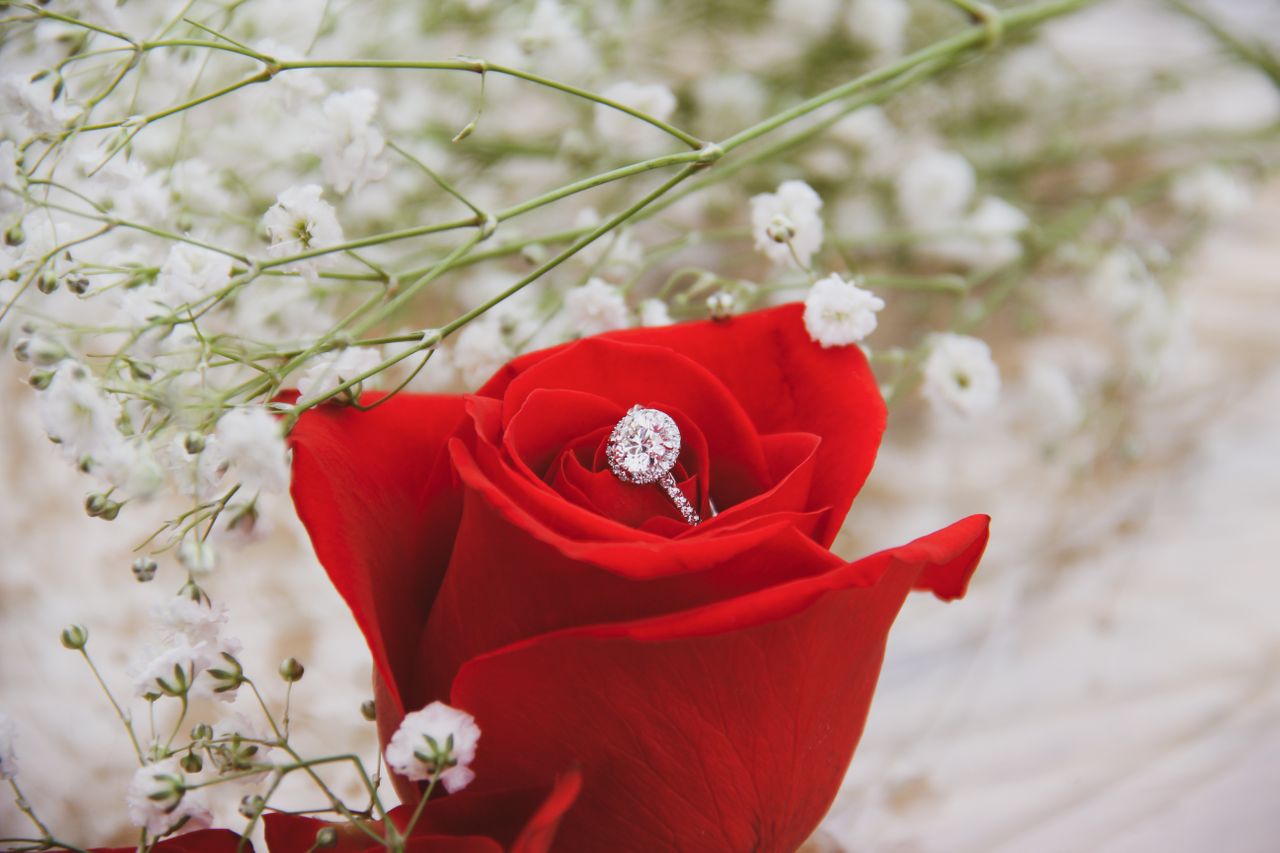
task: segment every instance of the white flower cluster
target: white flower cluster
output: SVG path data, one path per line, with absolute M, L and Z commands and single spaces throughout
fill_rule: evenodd
M 170 758 L 140 767 L 130 783 L 127 794 L 127 806 L 129 818 L 133 825 L 144 829 L 154 838 L 168 833 L 178 828 L 188 832 L 206 828 L 211 826 L 213 815 L 198 791 L 187 790 L 188 781 L 176 758 Z
M 751 200 L 752 233 L 756 248 L 777 265 L 797 263 L 806 268 L 823 243 L 822 199 L 807 183 L 797 180 L 788 180 L 779 185 L 775 192 L 756 195 Z
M 240 683 L 237 679 L 218 677 L 220 672 L 233 672 L 238 665 L 229 660 L 241 651 L 239 640 L 221 635 L 227 620 L 226 606 L 219 602 L 213 602 L 203 596 L 194 597 L 183 592 L 153 610 L 153 616 L 160 627 L 163 641 L 160 646 L 145 648 L 129 669 L 137 696 L 186 696 L 192 698 L 214 698 L 231 702 Z
M 406 715 L 386 747 L 385 756 L 389 768 L 412 781 L 438 780 L 449 793 L 455 793 L 470 784 L 475 775 L 469 765 L 474 761 L 481 732 L 471 715 L 439 702 L 434 702 Z
M 803 319 L 809 335 L 823 347 L 843 346 L 860 342 L 875 330 L 877 323 L 876 313 L 884 308 L 884 301 L 855 282 L 845 280 L 836 273 L 815 282 L 806 299 Z

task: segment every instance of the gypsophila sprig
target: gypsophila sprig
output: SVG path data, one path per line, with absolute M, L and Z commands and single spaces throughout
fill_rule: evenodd
M 454 793 L 466 787 L 475 777 L 469 765 L 474 761 L 481 732 L 471 715 L 440 702 L 433 702 L 422 709 L 407 714 L 387 745 L 385 756 L 388 766 L 412 781 L 428 780 L 441 782 L 449 793 Z

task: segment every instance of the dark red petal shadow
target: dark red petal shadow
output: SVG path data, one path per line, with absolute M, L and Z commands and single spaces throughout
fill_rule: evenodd
M 226 829 L 206 829 L 163 840 L 153 848 L 159 853 L 238 853 L 253 853 L 254 849 L 252 842 L 245 840 L 241 848 L 241 835 Z M 92 848 L 88 853 L 134 853 L 136 845 L 116 848 Z M 60 851 L 64 848 L 53 848 Z

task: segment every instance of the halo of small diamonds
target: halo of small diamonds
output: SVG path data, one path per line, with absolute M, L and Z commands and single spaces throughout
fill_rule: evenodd
M 606 448 L 606 457 L 612 471 L 624 483 L 647 484 L 656 482 L 673 469 L 679 456 L 681 445 L 681 437 L 678 426 L 666 412 L 637 405 L 632 407 L 613 429 Z

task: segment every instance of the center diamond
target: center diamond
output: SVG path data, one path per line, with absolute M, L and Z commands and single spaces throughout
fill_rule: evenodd
M 634 406 L 612 431 L 606 451 L 606 456 L 614 474 L 625 482 L 644 484 L 655 482 L 673 468 L 679 455 L 681 444 L 680 432 L 674 420 L 664 412 L 654 409 Z

